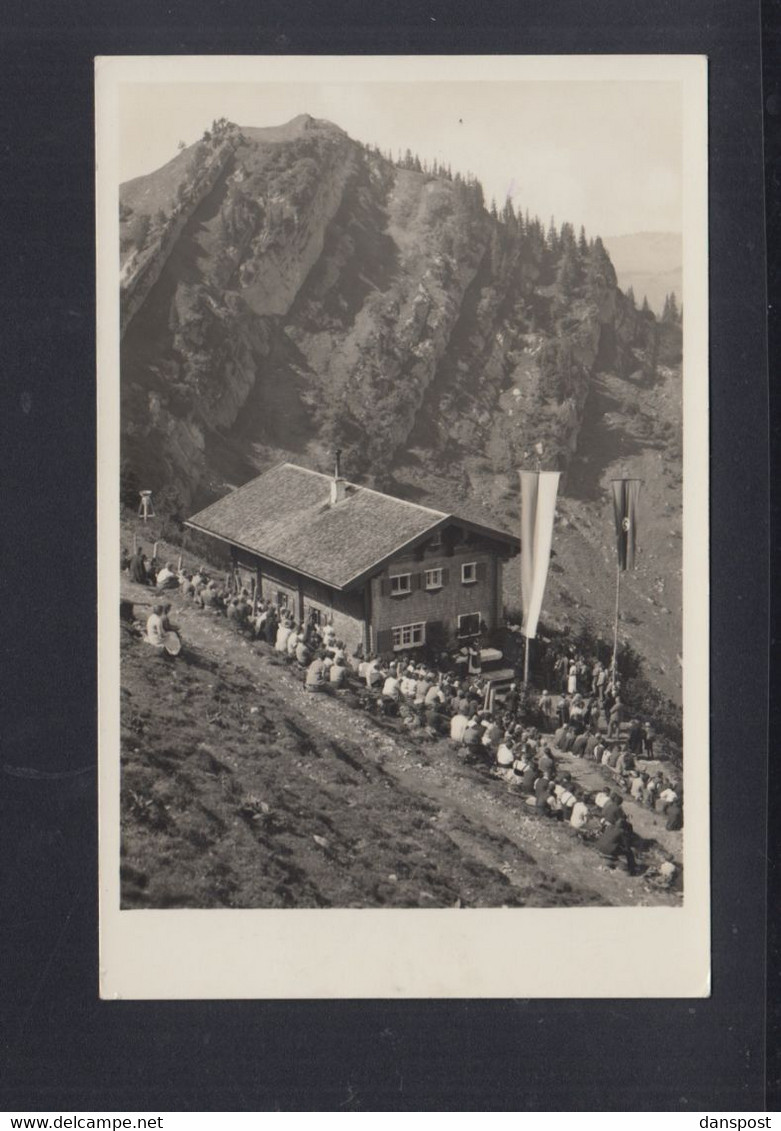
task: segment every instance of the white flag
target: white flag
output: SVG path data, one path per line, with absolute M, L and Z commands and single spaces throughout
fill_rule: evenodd
M 556 501 L 560 472 L 535 472 L 521 471 L 521 571 L 523 607 L 524 613 L 522 632 L 527 637 L 535 637 L 543 600 L 549 565 Z

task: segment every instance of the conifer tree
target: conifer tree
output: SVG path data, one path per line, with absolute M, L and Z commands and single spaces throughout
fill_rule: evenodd
M 629 304 L 633 310 L 636 309 L 636 301 L 634 291 L 632 286 L 630 285 L 627 289 L 625 293 L 626 298 Z
M 665 297 L 665 301 L 662 316 L 662 321 L 667 323 L 678 324 L 679 320 L 679 313 L 677 301 L 674 291 Z

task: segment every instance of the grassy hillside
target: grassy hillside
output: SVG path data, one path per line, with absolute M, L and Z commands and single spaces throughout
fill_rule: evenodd
M 348 692 L 340 700 L 305 694 L 300 675 L 266 645 L 251 643 L 232 630 L 226 619 L 175 599 L 172 617 L 180 629 L 186 649 L 174 662 L 158 654 L 127 627 L 122 636 L 121 750 L 122 906 L 130 908 L 215 907 L 382 907 L 431 908 L 593 906 L 628 903 L 676 905 L 681 893 L 657 891 L 622 871 L 604 869 L 593 849 L 567 834 L 565 827 L 537 818 L 505 783 L 466 763 L 446 740 L 432 742 L 404 729 L 397 720 L 381 721 L 366 713 Z M 680 859 L 680 833 L 667 833 L 662 818 L 627 801 L 632 822 L 647 844 L 643 860 L 658 863 L 657 843 Z M 601 771 L 565 755 L 561 756 L 588 789 L 602 788 Z M 143 620 L 154 595 L 123 580 L 123 596 L 134 601 Z

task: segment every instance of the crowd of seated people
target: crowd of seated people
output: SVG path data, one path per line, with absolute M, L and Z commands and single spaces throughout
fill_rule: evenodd
M 555 667 L 562 688 L 556 697 L 546 689 L 537 698 L 534 712 L 535 726 L 529 725 L 528 701 L 522 706 L 517 683 L 488 710 L 487 681 L 478 673 L 464 673 L 455 663 L 449 670 L 419 661 L 410 653 L 387 658 L 360 652 L 350 655 L 331 624 L 320 624 L 314 612 L 302 621 L 265 599 L 254 599 L 228 577 L 222 582 L 202 566 L 195 573 L 167 564 L 156 574 L 157 589 L 179 588 L 180 595 L 205 610 L 225 616 L 237 631 L 264 643 L 300 673 L 306 693 L 352 694 L 366 708 L 424 739 L 447 738 L 467 764 L 480 767 L 505 783 L 538 817 L 560 823 L 568 834 L 592 845 L 600 858 L 611 868 L 622 860 L 631 876 L 637 871 L 634 830 L 624 807 L 625 800 L 663 815 L 668 830 L 679 830 L 683 823 L 683 797 L 680 779 L 644 769 L 638 762 L 653 759 L 655 734 L 651 721 L 625 720 L 619 685 L 603 665 L 564 655 Z M 565 767 L 563 752 L 599 767 L 606 786 L 596 792 L 583 790 Z M 672 885 L 678 869 L 669 857 L 646 873 L 658 887 Z M 135 581 L 133 560 L 137 570 L 145 555 L 139 550 L 126 566 Z M 155 606 L 152 617 L 166 616 L 168 607 Z M 160 634 L 156 620 L 146 635 Z

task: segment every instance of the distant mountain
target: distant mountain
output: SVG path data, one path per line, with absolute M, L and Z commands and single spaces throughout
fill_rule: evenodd
M 609 253 L 617 274 L 619 287 L 625 292 L 629 286 L 633 287 L 638 306 L 642 304 L 643 295 L 647 296 L 651 309 L 659 316 L 662 312 L 665 296 L 674 291 L 680 304 L 682 300 L 682 237 L 680 233 L 662 232 L 642 232 L 626 235 L 605 237 L 603 241 Z

